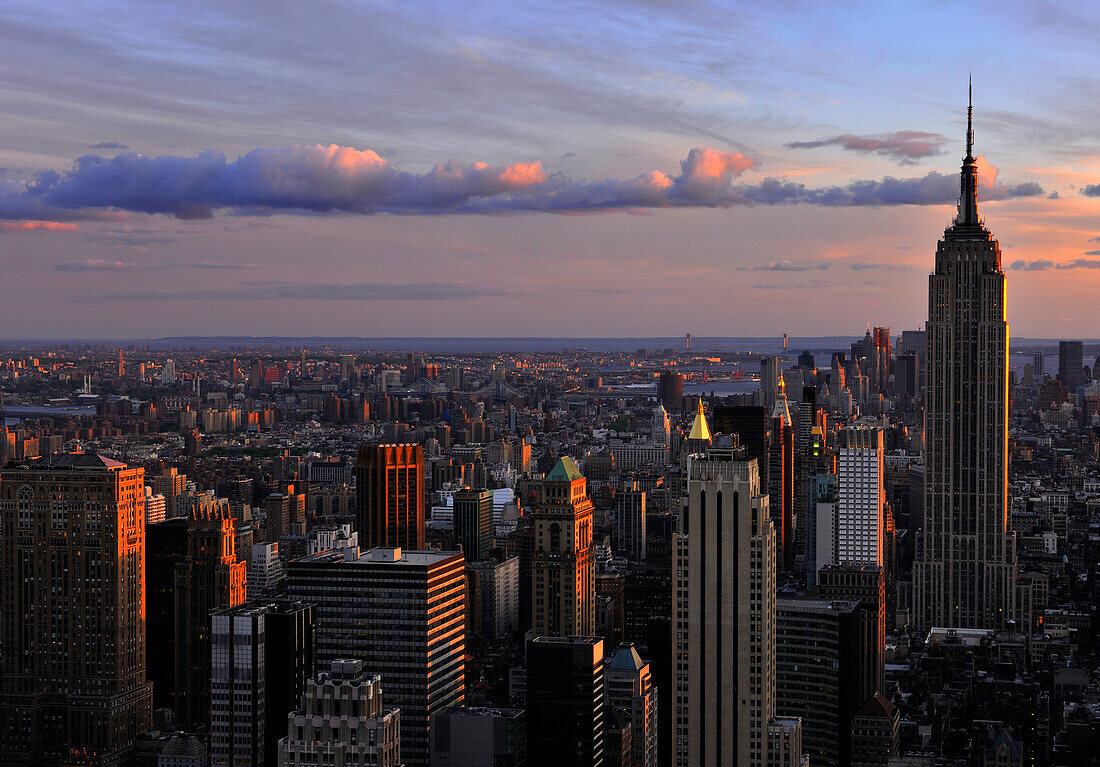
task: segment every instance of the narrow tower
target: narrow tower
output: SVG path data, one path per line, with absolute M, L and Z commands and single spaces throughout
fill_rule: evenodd
M 926 508 L 924 530 L 919 538 L 914 574 L 914 620 L 921 629 L 933 626 L 999 629 L 1012 614 L 1016 559 L 1015 540 L 1007 525 L 1007 450 L 1008 328 L 1005 311 L 1005 281 L 999 245 L 979 217 L 977 202 L 977 169 L 973 150 L 972 103 L 968 110 L 966 147 L 957 217 L 938 244 L 934 272 L 929 279 L 928 352 L 925 421 Z

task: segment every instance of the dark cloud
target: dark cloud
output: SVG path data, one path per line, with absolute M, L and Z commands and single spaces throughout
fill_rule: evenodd
M 130 149 L 127 145 L 112 141 L 104 141 L 91 145 L 91 148 L 98 149 L 105 149 L 126 150 Z
M 141 295 L 119 295 L 112 298 L 135 300 L 178 300 L 183 301 L 206 300 L 329 300 L 352 301 L 377 300 L 428 301 L 457 300 L 487 297 L 500 297 L 507 294 L 503 290 L 445 282 L 401 283 L 396 284 L 376 283 L 333 283 L 325 284 L 269 281 L 235 285 L 223 288 L 155 291 Z
M 142 247 L 160 244 L 169 244 L 177 242 L 178 238 L 172 236 L 151 234 L 108 233 L 88 235 L 82 239 L 88 242 L 95 242 L 133 247 Z
M 1009 268 L 1014 270 L 1031 271 L 1044 271 L 1052 268 L 1058 270 L 1091 269 L 1100 269 L 1100 259 L 1092 259 L 1078 258 L 1066 262 L 1056 263 L 1050 260 L 1044 259 L 1029 262 L 1022 260 L 1014 261 Z M 1094 251 L 1085 255 L 1100 255 L 1100 251 Z
M 940 134 L 906 130 L 876 135 L 865 135 L 845 134 L 827 138 L 809 141 L 798 141 L 787 143 L 785 147 L 793 149 L 810 149 L 828 146 L 839 146 L 846 150 L 863 153 L 873 153 L 889 157 L 902 164 L 912 164 L 917 160 L 941 153 L 948 138 Z
M 1083 187 L 1082 192 L 1085 196 L 1096 197 L 1100 197 L 1100 184 L 1095 184 L 1091 185 L 1087 185 Z
M 1018 260 L 1013 262 L 1009 265 L 1009 269 L 1021 271 L 1044 271 L 1055 267 L 1054 262 L 1046 259 L 1042 259 L 1030 262 L 1023 260 Z
M 1090 242 L 1100 242 L 1100 236 L 1095 236 L 1097 237 L 1093 237 L 1088 240 Z
M 821 270 L 825 270 L 829 268 L 829 262 L 820 262 L 805 264 L 797 264 L 785 259 L 783 260 L 753 267 L 754 271 L 798 272 Z
M 1056 200 L 1060 198 L 1058 191 L 1054 190 L 1047 195 L 1047 199 Z
M 182 219 L 210 218 L 219 210 L 245 215 L 277 212 L 430 214 L 449 213 L 566 212 L 673 207 L 728 207 L 736 205 L 807 204 L 825 206 L 935 205 L 955 202 L 958 194 L 958 177 L 933 172 L 921 177 L 854 181 L 844 186 L 816 188 L 770 177 L 754 184 L 734 184 L 735 180 L 757 163 L 743 154 L 707 148 L 691 149 L 675 176 L 654 170 L 632 178 L 577 181 L 561 173 L 547 174 L 539 161 L 498 166 L 452 160 L 419 174 L 397 169 L 375 152 L 332 145 L 254 150 L 230 162 L 219 152 L 207 151 L 195 157 L 150 157 L 129 153 L 108 158 L 91 154 L 78 159 L 68 172 L 45 171 L 29 182 L 0 181 L 0 219 L 54 220 L 116 217 L 129 212 L 170 215 Z M 979 157 L 982 200 L 1033 196 L 1043 191 L 1034 181 L 1010 186 L 995 183 L 996 170 Z
M 1100 256 L 1100 250 L 1096 250 L 1092 251 L 1088 251 L 1084 254 L 1086 255 L 1091 256 Z
M 60 262 L 53 267 L 54 271 L 65 272 L 108 272 L 129 271 L 144 268 L 140 264 L 132 262 L 125 262 L 117 260 L 106 260 L 94 258 L 89 258 L 74 262 Z

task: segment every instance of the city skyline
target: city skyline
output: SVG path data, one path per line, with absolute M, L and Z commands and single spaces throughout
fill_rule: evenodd
M 462 14 L 411 3 L 399 9 L 311 2 L 256 15 L 247 8 L 177 5 L 116 15 L 64 6 L 47 11 L 17 2 L 1 11 L 6 122 L 0 157 L 0 324 L 4 338 L 123 338 L 176 335 L 431 335 L 442 319 L 456 336 L 659 336 L 679 333 L 688 305 L 697 335 L 851 333 L 869 321 L 917 328 L 924 313 L 925 255 L 955 200 L 955 166 L 965 120 L 962 69 L 973 67 L 977 83 L 975 121 L 984 138 L 977 168 L 988 215 L 1001 235 L 1009 281 L 1009 321 L 1021 336 L 1057 338 L 1100 316 L 1090 297 L 1091 271 L 1100 265 L 1100 153 L 1092 98 L 1100 83 L 1081 63 L 1096 24 L 1086 17 L 1022 4 L 1014 14 L 981 14 L 982 24 L 959 26 L 956 8 L 914 6 L 896 14 L 857 5 L 842 9 L 802 8 L 796 23 L 746 9 L 730 15 L 701 1 L 675 12 L 629 3 L 594 3 L 574 13 L 536 6 L 502 13 L 490 3 Z M 815 31 L 847 41 L 844 55 L 821 55 Z M 983 56 L 960 64 L 950 55 L 964 44 Z M 48 300 L 51 313 L 30 311 Z

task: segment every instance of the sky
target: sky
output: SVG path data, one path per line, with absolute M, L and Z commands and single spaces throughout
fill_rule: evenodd
M 860 334 L 868 323 L 900 330 L 923 327 L 935 244 L 954 215 L 965 135 L 967 79 L 972 72 L 981 213 L 1002 247 L 1012 334 L 1046 338 L 1100 336 L 1100 14 L 1093 2 L 792 2 L 780 4 L 642 0 L 591 2 L 338 2 L 329 0 L 186 2 L 0 2 L 0 338 L 144 338 L 181 335 L 376 336 L 743 336 Z

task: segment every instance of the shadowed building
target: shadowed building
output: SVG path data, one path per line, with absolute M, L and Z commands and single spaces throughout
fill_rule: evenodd
M 527 674 L 527 740 L 528 764 L 532 767 L 562 767 L 566 765 L 580 765 L 598 767 L 605 765 L 605 720 L 603 639 L 596 637 L 549 637 L 541 636 L 528 640 L 526 652 Z
M 365 549 L 380 547 L 398 547 L 414 550 L 424 550 L 424 506 L 423 502 L 424 470 L 423 448 L 419 445 L 407 444 L 370 445 L 359 446 L 356 464 L 356 508 L 359 545 Z
M 152 684 L 146 680 L 144 470 L 94 454 L 60 454 L 0 471 L 0 560 L 5 586 L 0 594 L 0 763 L 8 765 L 84 765 L 99 767 L 128 764 L 136 739 L 151 727 Z

